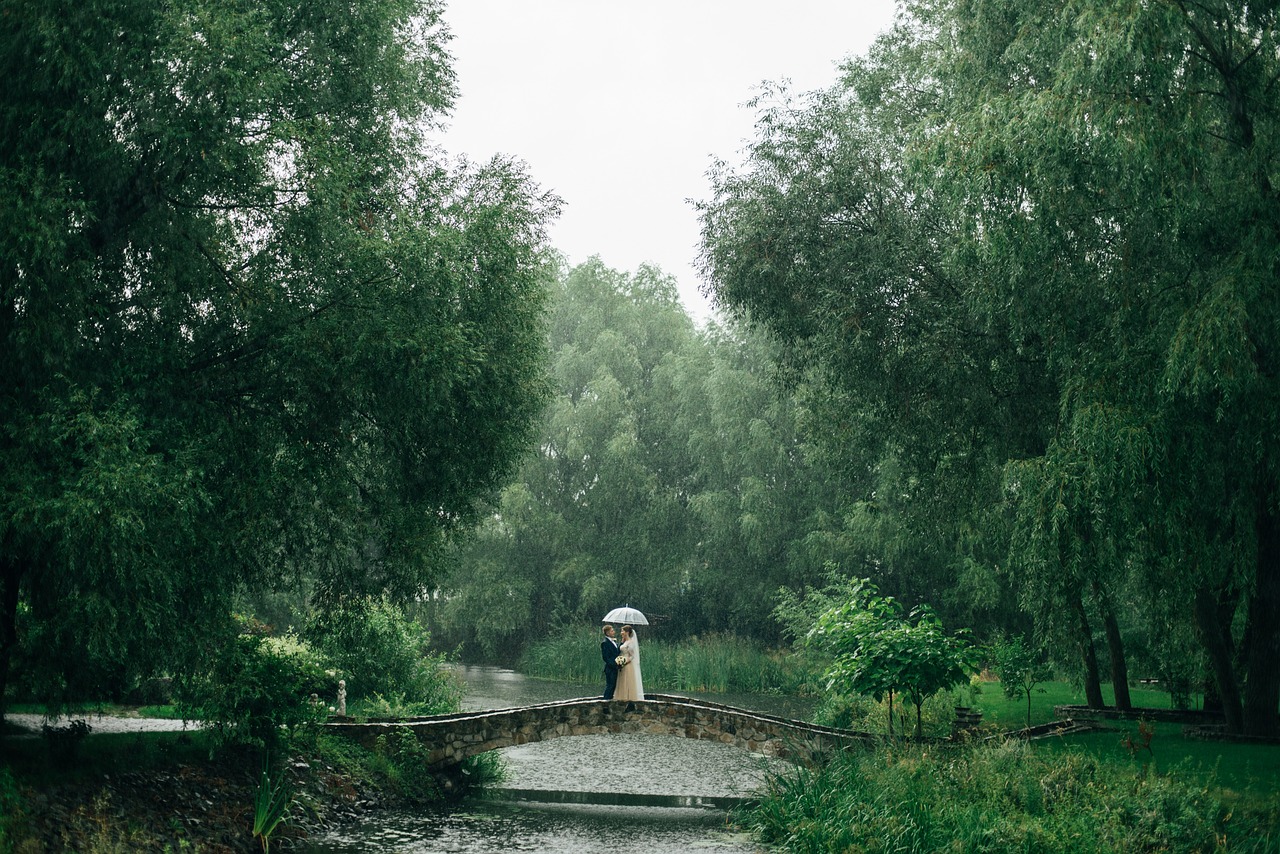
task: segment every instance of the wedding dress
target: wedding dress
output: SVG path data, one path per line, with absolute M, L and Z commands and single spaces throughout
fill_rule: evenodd
M 637 637 L 633 635 L 621 644 L 621 654 L 629 659 L 628 663 L 619 670 L 614 700 L 643 700 L 644 696 L 640 657 Z

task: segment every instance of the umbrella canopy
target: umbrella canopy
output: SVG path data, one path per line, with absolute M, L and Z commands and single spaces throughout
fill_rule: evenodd
M 608 612 L 604 617 L 602 623 L 618 623 L 642 625 L 649 625 L 648 621 L 644 614 L 637 610 L 628 606 L 616 608 Z

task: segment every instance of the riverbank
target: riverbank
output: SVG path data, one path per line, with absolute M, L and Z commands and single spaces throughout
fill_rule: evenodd
M 69 851 L 87 852 L 188 851 L 215 854 L 238 854 L 263 850 L 252 834 L 255 800 L 262 768 L 260 751 L 242 748 L 217 750 L 210 759 L 210 745 L 199 732 L 138 732 L 88 736 L 80 747 L 85 757 L 53 757 L 49 741 L 19 734 L 4 737 L 5 762 L 0 775 L 0 850 L 36 854 Z M 286 821 L 271 837 L 273 849 L 289 851 L 335 827 L 349 825 L 378 810 L 445 802 L 458 793 L 456 786 L 415 773 L 410 760 L 390 752 L 374 754 L 342 741 L 321 737 L 311 739 L 309 747 L 291 749 L 279 772 L 293 800 Z

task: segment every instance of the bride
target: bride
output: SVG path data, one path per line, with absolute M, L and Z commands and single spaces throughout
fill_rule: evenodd
M 621 630 L 622 639 L 621 654 L 629 660 L 619 671 L 614 700 L 644 700 L 644 693 L 638 639 L 632 626 L 624 625 Z

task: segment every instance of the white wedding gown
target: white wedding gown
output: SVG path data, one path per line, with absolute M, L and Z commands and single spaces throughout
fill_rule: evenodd
M 629 662 L 619 670 L 614 700 L 634 701 L 644 699 L 644 692 L 638 641 L 637 637 L 633 636 L 621 645 L 621 654 L 628 658 Z

